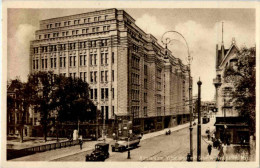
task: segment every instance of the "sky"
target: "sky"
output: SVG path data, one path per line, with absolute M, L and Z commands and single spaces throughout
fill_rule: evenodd
M 190 9 L 182 9 L 178 8 L 174 9 L 155 9 L 151 8 L 147 9 L 143 8 L 142 9 L 128 8 L 124 10 L 135 19 L 138 26 L 147 33 L 150 33 L 155 36 L 160 44 L 162 36 L 165 32 L 173 30 L 182 34 L 186 40 L 190 51 L 190 55 L 193 59 L 191 63 L 191 74 L 193 78 L 193 95 L 197 95 L 197 82 L 199 78 L 202 82 L 202 100 L 206 101 L 210 101 L 214 99 L 215 89 L 213 83 L 213 79 L 215 76 L 215 66 L 216 44 L 221 44 L 222 34 L 222 22 L 224 22 L 224 29 L 223 39 L 225 48 L 229 48 L 234 37 L 239 48 L 244 46 L 249 47 L 255 46 L 255 9 L 217 9 L 213 8 L 207 9 L 200 9 L 196 8 Z M 39 21 L 45 19 L 82 13 L 98 10 L 99 9 L 20 9 L 8 8 L 7 35 L 8 40 L 7 45 L 7 75 L 8 79 L 12 79 L 19 77 L 22 81 L 26 81 L 29 70 L 29 46 L 31 40 L 34 40 L 35 36 L 34 32 L 39 29 Z M 175 33 L 166 33 L 167 37 L 174 39 L 168 47 L 172 52 L 174 56 L 181 59 L 187 65 L 187 49 L 184 40 Z

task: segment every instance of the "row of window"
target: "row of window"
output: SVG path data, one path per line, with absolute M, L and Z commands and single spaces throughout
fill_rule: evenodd
M 141 68 L 139 66 L 140 62 L 140 58 L 133 54 L 132 56 L 131 63 L 133 69 L 135 69 L 139 70 Z
M 64 31 L 60 32 L 57 32 L 45 34 L 41 34 L 38 36 L 40 40 L 41 39 L 43 38 L 41 37 L 45 37 L 42 39 L 47 39 L 52 38 L 63 37 L 76 35 L 80 35 L 92 33 L 108 31 L 110 30 L 110 25 L 103 25 L 105 26 L 101 26 L 88 28 L 73 30 Z
M 139 75 L 135 73 L 131 73 L 131 84 L 137 85 L 141 84 L 139 82 Z
M 138 101 L 139 99 L 139 90 L 132 89 L 131 92 L 132 92 L 131 96 L 132 100 L 134 100 Z
M 69 26 L 73 24 L 71 23 L 75 23 L 73 25 L 81 24 L 85 23 L 96 22 L 100 21 L 104 20 L 103 21 L 107 20 L 108 16 L 107 15 L 103 16 L 98 16 L 81 19 L 78 19 L 66 21 L 63 22 L 63 26 Z M 61 22 L 56 22 L 58 23 L 51 23 L 46 25 L 47 30 L 48 29 L 61 27 Z
M 33 52 L 34 54 L 39 53 L 39 47 L 41 52 L 41 53 L 50 52 L 58 51 L 62 51 L 66 50 L 66 45 L 67 44 L 60 44 L 58 45 L 53 45 L 47 46 L 35 47 L 33 48 Z M 102 39 L 104 40 L 100 40 L 100 43 L 101 47 L 104 47 L 108 46 L 108 40 L 106 39 Z M 87 44 L 86 40 L 85 42 L 79 42 L 78 47 L 79 49 L 86 48 Z M 75 50 L 76 48 L 76 43 L 69 43 L 68 47 L 67 49 L 70 50 Z M 97 43 L 98 41 L 94 40 L 96 41 L 90 41 L 89 46 L 90 48 L 95 47 L 97 47 Z
M 108 53 L 101 53 L 101 65 L 103 66 L 107 66 L 108 64 Z M 87 64 L 87 56 L 85 55 L 80 55 L 79 64 L 79 66 L 86 66 Z M 97 65 L 97 54 L 90 54 L 90 66 Z M 76 67 L 76 56 L 69 56 L 69 66 L 72 67 Z M 61 69 L 62 67 L 65 68 L 66 66 L 66 56 L 60 56 L 60 65 Z M 50 58 L 51 64 L 51 68 L 56 68 L 56 58 Z M 33 69 L 39 69 L 38 62 L 38 60 L 33 60 Z M 42 69 L 47 68 L 48 65 L 47 58 L 42 62 Z M 114 63 L 114 55 L 112 52 L 112 63 Z
M 139 117 L 139 108 L 141 107 L 137 106 L 132 106 L 131 110 L 132 110 L 133 117 L 136 118 L 134 117 Z

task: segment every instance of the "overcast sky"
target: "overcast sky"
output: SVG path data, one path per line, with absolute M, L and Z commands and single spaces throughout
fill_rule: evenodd
M 221 22 L 224 21 L 224 40 L 225 48 L 229 48 L 233 37 L 235 38 L 238 47 L 246 46 L 249 47 L 255 46 L 255 9 L 123 9 L 128 13 L 136 20 L 136 24 L 146 32 L 152 34 L 160 41 L 163 33 L 170 30 L 174 30 L 179 32 L 185 37 L 190 49 L 190 53 L 193 58 L 191 69 L 191 73 L 194 79 L 193 86 L 193 92 L 195 96 L 197 93 L 197 82 L 200 76 L 202 83 L 202 100 L 213 100 L 215 92 L 214 84 L 212 83 L 215 76 L 215 62 L 216 44 L 221 44 Z M 8 69 L 7 71 L 8 79 L 13 79 L 19 76 L 23 81 L 26 80 L 29 71 L 29 42 L 34 39 L 34 32 L 39 29 L 39 21 L 45 19 L 93 11 L 98 9 L 8 9 L 8 51 L 7 55 Z M 169 48 L 175 56 L 182 59 L 184 64 L 186 64 L 187 50 L 183 41 L 180 37 L 175 34 L 169 34 L 169 38 L 178 39 L 172 43 Z

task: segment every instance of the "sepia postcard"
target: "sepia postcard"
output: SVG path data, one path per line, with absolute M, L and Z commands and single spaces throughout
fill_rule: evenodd
M 10 1 L 4 0 L 2 10 L 2 26 L 1 141 L 1 168 L 13 167 L 130 167 L 224 167 L 259 168 L 259 29 L 260 3 L 256 1 L 129 1 Z

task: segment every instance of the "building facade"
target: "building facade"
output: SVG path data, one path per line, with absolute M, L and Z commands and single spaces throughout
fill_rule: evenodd
M 217 44 L 216 49 L 216 78 L 212 80 L 216 89 L 216 93 L 215 98 L 218 111 L 216 114 L 216 124 L 215 122 L 216 130 L 216 138 L 223 140 L 221 141 L 228 144 L 233 143 L 235 144 L 243 142 L 248 143 L 249 141 L 249 134 L 248 125 L 243 118 L 240 117 L 233 104 L 234 100 L 232 97 L 232 93 L 234 90 L 234 81 L 230 82 L 230 80 L 226 80 L 225 71 L 228 68 L 232 67 L 233 69 L 237 69 L 237 64 L 238 60 L 237 55 L 239 53 L 239 49 L 236 44 L 235 39 L 233 39 L 231 46 L 226 50 L 222 41 L 220 51 Z
M 234 108 L 233 105 L 232 92 L 234 88 L 233 83 L 226 80 L 225 81 L 225 76 L 224 74 L 225 70 L 231 66 L 235 69 L 237 68 L 237 54 L 239 51 L 238 47 L 237 47 L 234 38 L 229 49 L 225 49 L 223 42 L 219 51 L 218 46 L 217 44 L 216 49 L 216 77 L 213 81 L 216 89 L 215 99 L 216 97 L 216 107 L 218 108 L 218 112 L 217 115 L 220 116 L 238 116 L 238 114 Z
M 169 50 L 166 59 L 165 55 L 166 51 L 162 46 L 158 44 L 157 39 L 152 35 L 146 33 L 137 26 L 134 19 L 123 10 L 111 9 L 103 10 L 80 14 L 44 20 L 40 21 L 40 29 L 35 32 L 35 40 L 31 41 L 30 46 L 30 67 L 31 73 L 42 71 L 52 71 L 56 74 L 62 74 L 65 76 L 74 78 L 78 77 L 90 84 L 90 97 L 104 115 L 107 121 L 119 121 L 123 119 L 132 119 L 134 126 L 141 131 L 157 130 L 186 122 L 189 118 L 188 103 L 189 90 L 188 73 L 188 66 L 184 65 L 181 60 L 173 56 Z

